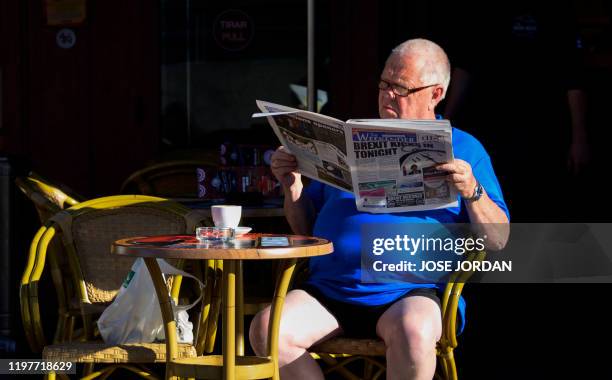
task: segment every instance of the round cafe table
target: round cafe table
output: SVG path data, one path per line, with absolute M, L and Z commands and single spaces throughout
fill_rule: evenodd
M 278 367 L 278 342 L 280 319 L 284 300 L 297 259 L 323 255 L 333 252 L 333 244 L 327 240 L 314 237 L 294 235 L 248 234 L 236 238 L 233 242 L 204 244 L 199 243 L 195 236 L 179 235 L 127 238 L 116 241 L 112 247 L 112 252 L 120 256 L 143 257 L 151 276 L 160 304 L 166 337 L 167 361 L 166 378 L 177 377 L 217 379 L 254 379 L 267 378 L 280 379 Z M 223 260 L 223 312 L 222 355 L 210 355 L 193 358 L 178 358 L 178 349 L 176 336 L 176 325 L 168 291 L 158 264 L 156 258 L 170 259 Z M 243 260 L 267 260 L 270 259 L 282 260 L 274 294 L 269 323 L 267 357 L 244 357 L 244 334 L 241 266 Z M 269 238 L 281 238 L 280 241 Z

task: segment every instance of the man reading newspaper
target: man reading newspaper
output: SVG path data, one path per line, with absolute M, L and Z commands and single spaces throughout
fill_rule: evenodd
M 279 345 L 279 361 L 281 377 L 285 379 L 324 379 L 320 368 L 306 351 L 311 345 L 340 334 L 356 337 L 379 337 L 386 343 L 387 379 L 432 379 L 436 364 L 436 344 L 441 334 L 441 313 L 437 284 L 409 283 L 361 283 L 359 226 L 366 223 L 465 223 L 480 224 L 492 238 L 487 244 L 503 246 L 509 236 L 485 229 L 490 224 L 508 224 L 509 215 L 488 154 L 478 140 L 463 131 L 452 129 L 453 160 L 436 165 L 435 170 L 447 172 L 446 181 L 461 198 L 457 207 L 395 213 L 368 213 L 357 210 L 354 194 L 316 181 L 305 188 L 294 157 L 281 146 L 272 157 L 271 170 L 283 185 L 286 216 L 294 232 L 298 234 L 322 236 L 334 242 L 334 254 L 310 259 L 310 277 L 301 288 L 288 292 L 283 309 Z M 450 64 L 444 51 L 435 43 L 421 39 L 405 41 L 393 50 L 380 77 L 378 102 L 380 118 L 435 120 L 435 106 L 445 97 L 450 77 Z M 257 355 L 265 355 L 269 307 L 255 316 L 250 331 L 250 341 Z M 420 174 L 419 169 L 407 166 L 406 176 Z M 462 301 L 460 308 L 462 320 L 465 306 Z

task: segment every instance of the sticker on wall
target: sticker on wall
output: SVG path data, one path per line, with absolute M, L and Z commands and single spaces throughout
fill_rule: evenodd
M 46 22 L 48 26 L 78 26 L 84 24 L 86 17 L 86 0 L 44 0 L 44 10 L 46 18 Z
M 57 32 L 56 37 L 56 42 L 59 47 L 65 49 L 70 49 L 75 45 L 76 41 L 76 34 L 72 29 L 64 28 Z
M 232 10 L 225 10 L 217 16 L 213 25 L 213 33 L 216 43 L 222 48 L 231 51 L 239 51 L 245 49 L 250 43 L 254 34 L 254 23 L 250 16 L 241 10 Z

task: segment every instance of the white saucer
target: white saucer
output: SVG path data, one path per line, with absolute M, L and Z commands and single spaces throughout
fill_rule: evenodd
M 250 227 L 243 227 L 239 226 L 235 228 L 235 234 L 236 236 L 240 236 L 246 234 L 252 230 L 252 228 Z

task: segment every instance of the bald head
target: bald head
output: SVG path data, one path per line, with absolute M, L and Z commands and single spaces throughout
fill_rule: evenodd
M 422 119 L 435 119 L 435 108 L 444 97 L 446 93 L 450 78 L 450 65 L 447 57 L 443 50 L 436 44 L 430 41 L 422 39 L 413 39 L 405 42 L 394 49 L 388 58 L 380 78 L 378 99 L 379 107 L 379 114 L 381 118 Z
M 442 48 L 434 42 L 424 39 L 412 39 L 402 43 L 393 49 L 387 61 L 388 62 L 393 57 L 403 60 L 410 60 L 420 74 L 420 79 L 423 85 L 436 84 L 442 85 L 445 96 L 450 80 L 450 63 L 446 54 Z

